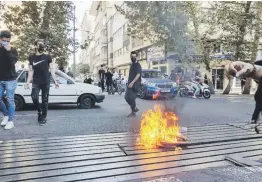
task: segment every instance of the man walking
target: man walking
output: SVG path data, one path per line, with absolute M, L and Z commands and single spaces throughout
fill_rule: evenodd
M 29 88 L 29 83 L 33 80 L 31 97 L 32 97 L 33 102 L 36 106 L 38 113 L 38 121 L 40 125 L 44 125 L 46 123 L 47 119 L 48 101 L 50 85 L 50 74 L 49 70 L 51 65 L 51 74 L 55 85 L 57 89 L 59 86 L 57 83 L 55 76 L 55 69 L 54 64 L 51 64 L 52 63 L 52 59 L 50 55 L 48 54 L 44 54 L 44 48 L 45 48 L 44 44 L 42 40 L 37 40 L 34 45 L 36 53 L 35 54 L 30 56 L 29 59 L 29 73 L 26 85 L 26 88 Z M 42 107 L 40 106 L 39 99 L 39 93 L 41 89 L 42 97 Z
M 5 129 L 11 129 L 14 127 L 13 118 L 14 120 L 15 108 L 14 95 L 16 87 L 17 87 L 15 65 L 18 59 L 18 54 L 15 48 L 11 47 L 10 43 L 11 37 L 11 33 L 8 31 L 1 31 L 0 34 L 0 109 L 3 113 L 4 116 L 2 122 L 1 121 L 1 126 L 5 126 Z M 5 104 L 3 101 L 3 96 L 6 91 L 6 95 L 8 107 L 7 108 Z
M 104 83 L 105 81 L 105 71 L 103 67 L 103 65 L 101 65 L 101 69 L 99 71 L 99 77 L 102 90 L 103 93 L 105 89 Z
M 138 112 L 139 111 L 137 107 L 136 106 L 136 101 L 137 93 L 139 92 L 141 84 L 141 75 L 142 69 L 140 63 L 137 62 L 137 53 L 134 51 L 132 51 L 131 54 L 131 58 L 132 64 L 129 73 L 128 83 L 128 87 L 126 92 L 125 97 L 126 102 L 130 105 L 131 111 L 131 112 L 128 116 L 128 117 L 132 117 L 136 116 L 136 112 Z

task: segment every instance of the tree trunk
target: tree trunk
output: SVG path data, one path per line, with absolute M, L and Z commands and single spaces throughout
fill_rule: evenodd
M 230 77 L 228 78 L 229 82 L 227 86 L 223 92 L 223 94 L 229 94 L 232 86 L 233 84 L 233 77 L 232 76 L 228 76 Z
M 240 33 L 236 46 L 235 58 L 236 62 L 239 58 L 243 58 L 241 56 L 241 50 L 242 52 L 241 47 L 243 46 L 244 42 L 244 37 L 246 33 L 246 28 L 247 24 L 248 16 L 250 12 L 251 3 L 252 3 L 251 1 L 247 1 L 246 3 L 244 15 L 244 18 L 241 23 L 239 27 Z
M 45 5 L 45 8 L 43 12 L 43 19 L 41 27 L 40 32 L 39 38 L 42 39 L 44 39 L 50 35 L 50 23 L 51 13 L 53 2 L 51 1 L 47 1 Z

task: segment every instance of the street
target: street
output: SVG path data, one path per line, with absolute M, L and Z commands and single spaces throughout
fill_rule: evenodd
M 139 131 L 141 113 L 146 110 L 153 108 L 153 105 L 157 103 L 163 103 L 163 101 L 143 100 L 137 98 L 137 104 L 140 110 L 139 115 L 135 118 L 127 118 L 126 115 L 128 115 L 130 111 L 129 107 L 124 99 L 124 95 L 108 95 L 104 102 L 97 105 L 94 109 L 86 110 L 78 109 L 76 105 L 70 105 L 50 106 L 48 114 L 48 123 L 44 126 L 39 126 L 37 119 L 37 112 L 35 111 L 33 106 L 28 106 L 25 111 L 16 112 L 15 124 L 15 128 L 9 131 L 5 131 L 1 127 L 0 138 L 1 140 L 5 140 L 27 138 L 38 138 L 56 136 L 66 136 L 85 135 L 101 133 L 109 133 Z M 230 96 L 214 95 L 208 100 L 202 99 L 182 98 L 178 97 L 172 101 L 175 105 L 177 113 L 180 118 L 180 125 L 183 126 L 208 125 L 215 124 L 223 124 L 233 122 L 242 122 L 250 120 L 254 107 L 253 96 Z
M 128 140 L 125 136 L 125 132 L 139 131 L 141 113 L 159 103 L 163 105 L 164 101 L 145 100 L 137 99 L 140 114 L 135 118 L 126 118 L 129 108 L 124 99 L 123 95 L 111 95 L 106 97 L 105 101 L 91 110 L 80 110 L 74 105 L 50 106 L 48 122 L 45 126 L 39 126 L 36 120 L 36 113 L 33 106 L 28 106 L 25 111 L 17 112 L 16 117 L 15 128 L 8 131 L 1 128 L 0 139 L 5 142 L 1 145 L 0 152 L 3 156 L 0 160 L 4 164 L 1 168 L 2 173 L 0 177 L 4 182 L 13 179 L 33 179 L 44 174 L 51 179 L 63 181 L 68 178 L 67 173 L 76 179 L 93 179 L 87 176 L 98 175 L 96 181 L 105 180 L 119 181 L 140 182 L 192 182 L 198 179 L 202 182 L 224 181 L 229 182 L 261 181 L 261 167 L 241 168 L 233 165 L 224 160 L 225 156 L 235 151 L 241 155 L 254 155 L 253 159 L 261 159 L 259 150 L 254 149 L 260 149 L 260 136 L 237 127 L 226 125 L 231 123 L 240 124 L 250 119 L 254 105 L 253 96 L 230 96 L 214 95 L 208 100 L 202 99 L 182 98 L 178 97 L 168 103 L 168 106 L 172 103 L 180 119 L 180 125 L 190 128 L 190 136 L 209 141 L 201 146 L 192 146 L 183 152 L 185 161 L 182 156 L 173 156 L 174 166 L 181 166 L 181 170 L 177 168 L 163 170 L 159 174 L 155 172 L 149 173 L 152 178 L 146 177 L 146 174 L 140 174 L 144 177 L 131 177 L 132 166 L 123 171 L 123 175 L 110 177 L 103 179 L 102 176 L 107 174 L 107 166 L 117 171 L 117 166 L 153 163 L 147 167 L 133 168 L 139 170 L 149 170 L 164 167 L 160 164 L 153 165 L 155 161 L 167 160 L 165 165 L 169 166 L 168 156 L 157 158 L 162 153 L 168 155 L 168 151 L 136 150 L 126 144 Z M 228 137 L 230 141 L 239 138 L 239 140 L 228 142 L 218 142 Z M 58 175 L 56 170 L 62 161 L 62 168 Z M 28 140 L 11 141 L 7 140 L 24 138 Z M 60 138 L 48 138 L 56 136 L 75 136 Z M 212 162 L 213 158 L 218 158 L 218 165 Z M 245 138 L 241 141 L 241 137 L 254 138 L 245 142 Z M 21 169 L 27 175 L 19 174 Z M 46 181 L 42 177 L 36 181 Z M 154 158 L 149 160 L 145 159 L 150 156 Z M 127 161 L 112 162 L 122 159 Z M 81 166 L 77 161 L 84 161 Z M 203 165 L 201 160 L 208 160 Z M 78 172 L 72 173 L 73 169 Z M 100 167 L 105 170 L 96 169 Z M 214 140 L 218 140 L 217 145 Z M 136 162 L 139 158 L 141 162 Z M 142 155 L 147 153 L 151 155 Z M 189 166 L 183 168 L 183 165 Z

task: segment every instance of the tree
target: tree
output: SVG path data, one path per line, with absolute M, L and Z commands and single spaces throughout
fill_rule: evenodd
M 89 64 L 86 64 L 80 63 L 76 65 L 76 73 L 77 71 L 76 75 L 80 75 L 81 74 L 85 76 L 90 72 L 90 69 Z
M 70 38 L 70 33 L 71 29 L 70 22 L 73 18 L 72 13 L 73 7 L 72 9 L 73 3 L 68 1 L 23 1 L 21 6 L 9 6 L 7 12 L 5 12 L 4 17 L 5 23 L 12 33 L 13 32 L 17 37 L 17 41 L 14 42 L 14 46 L 18 48 L 19 53 L 19 57 L 21 61 L 25 61 L 33 50 L 32 46 L 34 41 L 38 39 L 44 39 L 47 46 L 47 50 L 52 56 L 60 68 L 67 65 L 66 61 L 70 54 L 71 53 L 70 46 L 73 42 L 72 38 Z
M 165 51 L 169 51 L 176 52 L 181 60 L 184 62 L 191 60 L 191 57 L 195 50 L 194 48 L 194 44 L 190 38 L 187 33 L 188 19 L 184 6 L 184 2 L 164 1 L 158 2 L 160 1 L 125 1 L 124 3 L 127 7 L 127 9 L 119 6 L 115 6 L 118 11 L 122 14 L 129 20 L 128 25 L 128 32 L 133 38 L 150 40 L 155 46 L 164 47 Z
M 255 3 L 255 7 L 254 12 L 255 10 L 254 16 L 255 14 L 254 20 L 252 25 L 253 25 L 254 32 L 253 36 L 251 40 L 251 63 L 253 63 L 256 61 L 256 57 L 259 44 L 259 40 L 262 34 L 261 28 L 262 18 L 261 20 L 262 14 L 262 3 L 258 1 L 259 2 L 253 2 Z M 243 94 L 249 94 L 250 92 L 251 87 L 251 83 L 252 79 L 251 78 L 247 78 L 246 81 L 243 92 Z
M 217 22 L 215 10 L 217 6 L 217 3 L 213 2 L 208 4 L 210 6 L 207 8 L 202 8 L 202 3 L 200 2 L 196 2 L 187 1 L 185 4 L 186 10 L 188 14 L 189 19 L 193 27 L 191 32 L 190 33 L 193 40 L 194 40 L 195 46 L 197 50 L 196 52 L 200 54 L 201 56 L 201 60 L 199 60 L 205 64 L 207 73 L 205 74 L 207 78 L 207 81 L 211 91 L 211 93 L 214 93 L 214 87 L 212 81 L 211 69 L 210 62 L 212 59 L 210 53 L 211 55 L 211 49 L 214 43 L 214 41 L 210 41 L 210 38 L 218 31 L 216 27 L 217 26 Z
M 251 56 L 248 54 L 250 51 L 250 42 L 245 38 L 249 35 L 252 30 L 252 20 L 254 16 L 251 6 L 252 1 L 247 1 L 245 2 L 219 2 L 219 6 L 218 6 L 216 15 L 219 21 L 217 26 L 221 26 L 222 33 L 220 34 L 219 39 L 223 41 L 223 46 L 225 50 L 234 54 L 234 60 L 246 60 Z M 226 88 L 222 94 L 228 94 L 233 84 L 233 76 L 227 75 L 229 82 Z
M 2 13 L 5 7 L 5 2 L 4 1 L 0 1 L 0 22 L 5 21 L 3 19 L 3 13 Z M 0 23 L 0 24 L 1 24 L 2 23 Z

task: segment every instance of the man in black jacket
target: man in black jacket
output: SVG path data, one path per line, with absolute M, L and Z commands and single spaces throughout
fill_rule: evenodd
M 2 122 L 1 121 L 1 126 L 5 126 L 5 129 L 11 129 L 14 127 L 13 118 L 14 120 L 15 108 L 14 95 L 16 87 L 17 87 L 15 65 L 18 59 L 18 54 L 15 48 L 11 47 L 10 42 L 11 38 L 11 34 L 9 31 L 5 30 L 0 32 L 0 109 L 3 113 L 4 116 Z M 5 91 L 8 105 L 8 107 L 7 108 L 3 101 L 3 98 Z
M 138 108 L 136 106 L 136 101 L 137 93 L 139 92 L 141 84 L 141 77 L 142 69 L 140 64 L 137 60 L 137 52 L 133 51 L 131 53 L 131 58 L 132 64 L 130 68 L 128 82 L 128 87 L 126 92 L 125 97 L 126 102 L 130 105 L 131 111 L 131 112 L 128 116 L 128 117 L 132 117 L 136 116 L 136 112 L 138 112 Z

